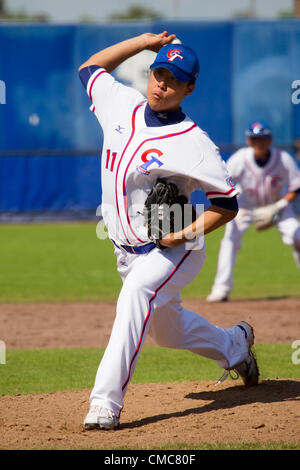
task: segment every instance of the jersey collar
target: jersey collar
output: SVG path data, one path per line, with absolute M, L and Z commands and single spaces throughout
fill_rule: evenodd
M 262 168 L 263 167 L 267 165 L 271 157 L 271 150 L 269 149 L 267 156 L 262 160 L 256 159 L 254 155 L 254 158 L 255 162 L 258 166 Z
M 183 113 L 181 107 L 176 111 L 163 112 L 159 112 L 153 111 L 147 102 L 145 109 L 144 116 L 147 127 L 159 127 L 167 125 L 177 124 L 181 122 L 185 119 L 186 115 Z

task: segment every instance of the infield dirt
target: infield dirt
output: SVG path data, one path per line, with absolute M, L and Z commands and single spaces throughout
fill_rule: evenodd
M 247 389 L 238 381 L 227 381 L 216 388 L 213 382 L 204 382 L 199 375 L 199 382 L 190 382 L 151 384 L 130 384 L 126 395 L 124 408 L 122 412 L 120 429 L 116 431 L 83 431 L 82 422 L 89 406 L 90 389 L 42 394 L 7 396 L 0 397 L 0 449 L 78 449 L 101 448 L 111 449 L 122 448 L 132 449 L 139 448 L 153 449 L 169 443 L 183 443 L 195 445 L 203 443 L 254 442 L 298 442 L 300 447 L 300 379 L 263 379 L 257 387 Z M 7 348 L 105 347 L 109 338 L 115 312 L 115 303 L 88 302 L 78 303 L 0 304 L 1 335 L 5 340 Z M 254 326 L 256 343 L 291 342 L 300 338 L 300 298 L 282 298 L 278 299 L 231 301 L 227 303 L 209 304 L 202 300 L 183 301 L 186 307 L 202 315 L 218 326 L 229 327 L 241 320 L 246 320 Z M 154 344 L 149 336 L 145 344 Z

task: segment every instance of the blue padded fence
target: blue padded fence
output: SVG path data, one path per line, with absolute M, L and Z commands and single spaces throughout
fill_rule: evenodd
M 195 92 L 183 102 L 184 111 L 203 128 L 220 147 L 224 160 L 239 146 L 244 144 L 244 132 L 250 120 L 265 119 L 273 129 L 275 143 L 294 153 L 294 142 L 300 135 L 300 105 L 292 104 L 292 82 L 300 78 L 300 20 L 260 21 L 245 21 L 206 22 L 166 22 L 89 25 L 0 25 L 0 218 L 21 214 L 67 214 L 78 217 L 94 214 L 101 200 L 100 163 L 102 132 L 96 119 L 89 109 L 90 103 L 78 77 L 77 67 L 95 52 L 114 43 L 147 31 L 158 32 L 165 29 L 176 34 L 184 42 L 191 45 L 197 53 L 200 61 L 200 75 Z M 131 74 L 125 69 L 114 72 L 121 81 L 134 85 L 134 70 Z

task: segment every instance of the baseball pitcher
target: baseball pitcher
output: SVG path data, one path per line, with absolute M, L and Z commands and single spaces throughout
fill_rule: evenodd
M 111 46 L 95 54 L 80 66 L 79 73 L 91 102 L 91 109 L 103 129 L 104 137 L 101 172 L 102 182 L 102 215 L 115 251 L 118 269 L 123 282 L 116 308 L 116 315 L 109 341 L 97 372 L 93 389 L 90 396 L 90 409 L 84 421 L 85 429 L 101 428 L 112 429 L 118 428 L 126 390 L 134 372 L 143 343 L 148 332 L 159 345 L 188 350 L 216 361 L 225 371 L 224 379 L 233 368 L 240 375 L 246 386 L 256 385 L 258 381 L 258 367 L 251 349 L 254 339 L 253 329 L 246 321 L 227 329 L 216 327 L 200 316 L 183 308 L 179 292 L 196 277 L 204 264 L 205 248 L 201 237 L 236 217 L 238 209 L 236 198 L 238 192 L 231 180 L 217 148 L 206 134 L 182 111 L 181 102 L 194 91 L 199 69 L 198 57 L 189 46 L 174 41 L 176 36 L 165 31 L 160 34 L 146 33 Z M 152 66 L 148 86 L 147 99 L 139 92 L 116 81 L 111 72 L 124 61 L 144 50 L 151 50 L 158 53 Z M 208 210 L 197 215 L 191 210 L 191 219 L 178 227 L 165 207 L 189 208 L 190 195 L 196 188 L 203 189 L 213 204 Z M 165 229 L 165 218 L 170 226 L 169 230 Z

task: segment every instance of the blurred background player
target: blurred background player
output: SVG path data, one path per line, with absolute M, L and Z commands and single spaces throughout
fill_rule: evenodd
M 228 223 L 225 228 L 225 233 L 221 243 L 218 258 L 217 271 L 211 292 L 206 301 L 211 302 L 227 301 L 233 286 L 233 272 L 237 253 L 241 246 L 241 238 L 250 225 L 254 221 L 253 217 L 256 207 L 272 207 L 274 223 L 281 236 L 283 243 L 292 246 L 295 261 L 300 270 L 300 225 L 297 215 L 289 203 L 296 198 L 300 190 L 300 172 L 294 159 L 286 152 L 272 146 L 272 132 L 268 125 L 261 121 L 256 121 L 250 125 L 246 132 L 246 139 L 247 147 L 241 148 L 230 157 L 227 162 L 228 170 L 235 182 L 240 187 L 239 212 L 235 219 Z

